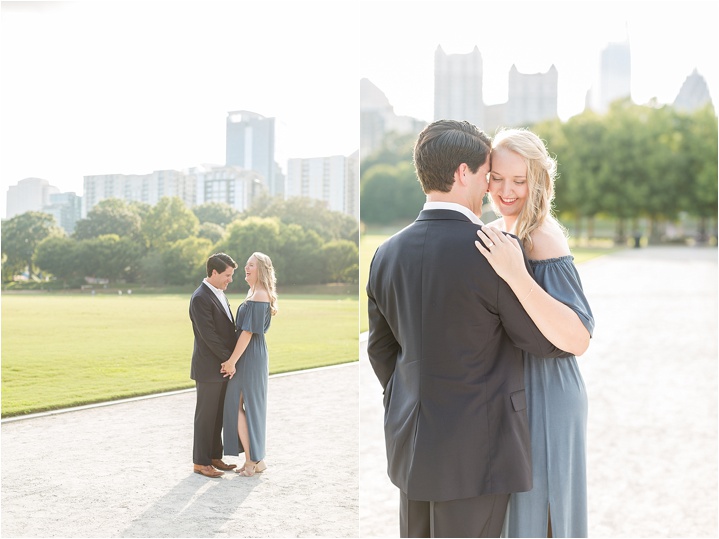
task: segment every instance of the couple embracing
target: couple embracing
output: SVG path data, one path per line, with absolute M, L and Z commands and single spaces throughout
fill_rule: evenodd
M 400 536 L 409 537 L 586 536 L 585 438 L 587 406 L 585 388 L 574 357 L 586 351 L 594 324 L 562 227 L 550 214 L 556 167 L 539 137 L 526 130 L 501 131 L 493 140 L 469 122 L 439 120 L 421 131 L 414 148 L 414 165 L 427 201 L 416 221 L 383 243 L 374 255 L 367 286 L 369 323 L 367 355 L 384 390 L 384 424 L 389 478 L 400 490 Z M 483 198 L 488 193 L 500 219 L 489 227 L 481 222 Z
M 212 254 L 205 263 L 207 276 L 192 295 L 189 312 L 194 334 L 194 344 L 191 367 L 191 377 L 196 383 L 197 397 L 194 421 L 193 472 L 216 479 L 237 466 L 223 462 L 223 454 L 237 456 L 245 452 L 245 464 L 235 472 L 246 477 L 264 471 L 268 373 L 268 352 L 264 335 L 269 328 L 272 315 L 277 313 L 276 279 L 272 262 L 266 254 L 256 252 L 251 255 L 245 266 L 245 279 L 250 288 L 247 296 L 234 317 L 224 291 L 232 281 L 237 264 L 230 256 L 224 253 Z

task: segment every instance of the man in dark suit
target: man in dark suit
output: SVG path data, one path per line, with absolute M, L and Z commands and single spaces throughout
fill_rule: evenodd
M 499 537 L 510 493 L 532 489 L 530 442 L 524 386 L 522 349 L 541 357 L 568 356 L 544 338 L 510 289 L 475 248 L 483 199 L 487 190 L 491 142 L 487 135 L 468 122 L 442 120 L 427 126 L 418 137 L 414 152 L 415 169 L 428 200 L 416 221 L 383 243 L 374 255 L 367 286 L 369 319 L 368 357 L 384 390 L 385 434 L 389 477 L 400 490 L 400 533 L 402 537 Z
M 237 264 L 228 254 L 218 253 L 209 257 L 206 264 L 207 276 L 193 294 L 190 303 L 189 312 L 194 334 L 194 344 L 191 367 L 191 378 L 196 381 L 197 396 L 194 423 L 194 433 L 193 454 L 194 472 L 211 478 L 222 477 L 224 471 L 233 469 L 237 465 L 227 465 L 222 461 L 223 449 L 221 434 L 223 419 L 223 406 L 227 385 L 226 374 L 221 372 L 221 364 L 230 357 L 237 341 L 234 321 L 229 304 L 224 292 L 231 282 Z

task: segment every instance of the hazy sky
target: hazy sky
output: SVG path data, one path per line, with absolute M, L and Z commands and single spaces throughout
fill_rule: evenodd
M 507 101 L 507 74 L 513 63 L 524 73 L 545 72 L 553 62 L 559 73 L 559 113 L 562 120 L 582 110 L 586 92 L 595 80 L 599 52 L 609 42 L 631 39 L 633 100 L 641 104 L 656 96 L 660 102 L 672 102 L 685 78 L 696 68 L 708 82 L 715 104 L 719 104 L 719 3 L 715 1 L 522 1 L 299 0 L 171 1 L 96 0 L 79 2 L 0 2 L 0 212 L 4 216 L 7 187 L 26 177 L 41 177 L 62 190 L 82 194 L 83 175 L 119 173 L 144 174 L 160 169 L 179 169 L 205 163 L 224 164 L 226 112 L 244 109 L 278 119 L 281 158 L 347 155 L 359 148 L 359 80 L 365 76 L 385 92 L 397 113 L 432 120 L 434 51 L 440 44 L 447 53 L 467 53 L 477 45 L 484 62 L 484 102 L 490 104 Z
M 221 2 L 103 1 L 76 2 L 1 2 L 0 10 L 0 208 L 4 217 L 7 187 L 26 177 L 41 177 L 64 191 L 83 192 L 83 175 L 119 173 L 144 174 L 160 169 L 179 169 L 205 163 L 225 163 L 225 123 L 228 110 L 249 110 L 278 120 L 283 157 L 310 157 L 351 154 L 359 148 L 358 3 L 298 0 L 282 2 L 265 0 Z
M 360 13 L 362 50 L 359 76 L 368 78 L 386 94 L 396 113 L 431 121 L 433 117 L 434 53 L 439 45 L 447 53 L 468 53 L 477 45 L 482 55 L 484 71 L 483 94 L 485 104 L 506 103 L 509 70 L 514 63 L 521 73 L 546 72 L 553 63 L 558 71 L 558 112 L 563 121 L 583 110 L 587 91 L 596 80 L 600 51 L 610 42 L 620 42 L 629 37 L 632 66 L 632 98 L 642 105 L 654 96 L 662 103 L 672 103 L 684 81 L 696 67 L 707 81 L 715 106 L 719 108 L 719 1 L 615 1 L 611 0 L 531 1 L 458 1 L 446 0 L 413 2 L 385 0 L 364 2 Z

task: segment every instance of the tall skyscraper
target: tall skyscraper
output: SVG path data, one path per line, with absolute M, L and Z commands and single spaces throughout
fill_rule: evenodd
M 58 193 L 50 194 L 49 199 L 49 204 L 43 208 L 43 212 L 48 213 L 54 216 L 57 223 L 69 236 L 74 232 L 77 221 L 81 219 L 82 215 L 82 198 L 73 192 Z
M 703 76 L 699 74 L 695 68 L 692 73 L 687 77 L 681 87 L 677 96 L 674 101 L 673 106 L 679 110 L 689 112 L 702 107 L 708 104 L 713 105 L 707 84 Z
M 598 94 L 595 99 L 593 105 L 598 112 L 606 112 L 613 101 L 631 97 L 631 57 L 628 38 L 625 42 L 611 43 L 602 51 L 600 58 Z
M 364 78 L 360 81 L 360 158 L 363 159 L 371 153 L 381 147 L 383 141 L 386 135 L 391 132 L 402 134 L 410 133 L 417 134 L 426 126 L 426 122 L 412 117 L 396 115 L 392 106 L 384 93 L 368 79 Z
M 558 117 L 557 107 L 558 97 L 558 75 L 556 67 L 552 65 L 546 73 L 522 74 L 514 65 L 510 68 L 508 90 L 508 100 L 505 120 L 508 126 L 515 127 L 529 126 L 534 123 Z
M 6 209 L 6 218 L 9 219 L 17 215 L 30 211 L 43 211 L 44 207 L 50 204 L 50 195 L 60 192 L 58 188 L 50 185 L 48 181 L 40 178 L 26 178 L 17 182 L 17 185 L 9 187 L 7 192 Z
M 275 120 L 250 111 L 241 110 L 228 112 L 226 123 L 226 166 L 234 166 L 249 170 L 253 170 L 261 174 L 271 196 L 284 195 L 284 175 L 275 160 L 275 143 L 276 137 Z
M 480 127 L 484 125 L 484 109 L 482 88 L 483 76 L 482 56 L 476 45 L 470 53 L 447 55 L 439 45 L 435 52 L 434 119 L 466 120 Z

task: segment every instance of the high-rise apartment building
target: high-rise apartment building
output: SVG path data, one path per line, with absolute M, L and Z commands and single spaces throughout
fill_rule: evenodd
M 276 161 L 276 126 L 274 118 L 267 118 L 261 115 L 250 111 L 241 110 L 228 112 L 226 123 L 226 166 L 236 166 L 246 170 L 254 170 L 260 174 L 271 196 L 284 194 L 284 183 L 285 178 L 280 167 Z
M 7 192 L 6 207 L 6 218 L 9 219 L 17 215 L 30 211 L 43 211 L 44 207 L 50 204 L 50 195 L 55 194 L 60 192 L 58 188 L 50 185 L 48 181 L 40 178 L 26 178 L 17 182 L 17 185 L 9 187 Z
M 356 151 L 352 156 L 348 157 L 339 155 L 326 157 L 308 158 L 292 158 L 288 160 L 288 173 L 286 197 L 305 197 L 326 202 L 328 210 L 342 212 L 357 217 L 359 212 L 358 203 L 359 191 L 358 155 Z
M 128 201 L 136 201 L 154 205 L 161 199 L 165 197 L 176 197 L 181 199 L 187 207 L 195 206 L 195 186 L 192 178 L 183 172 L 175 170 L 158 170 L 149 174 L 139 175 L 112 174 L 84 176 L 83 218 L 99 202 L 108 198 L 116 198 Z
M 50 194 L 49 199 L 49 204 L 44 207 L 42 211 L 53 215 L 58 225 L 70 236 L 74 231 L 77 221 L 82 218 L 82 198 L 73 192 L 58 193 Z
M 227 204 L 241 212 L 249 208 L 256 197 L 267 192 L 262 176 L 254 170 L 245 170 L 240 167 L 203 165 L 191 168 L 188 172 L 196 189 L 195 201 L 197 205 L 214 202 Z
M 476 46 L 469 54 L 446 54 L 439 45 L 435 52 L 434 119 L 466 120 L 480 127 L 484 125 L 484 110 L 482 86 L 483 82 L 483 66 L 481 53 Z

